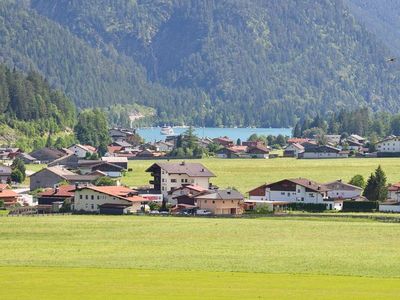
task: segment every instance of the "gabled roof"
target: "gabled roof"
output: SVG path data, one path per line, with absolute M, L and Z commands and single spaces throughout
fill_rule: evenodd
M 258 145 L 256 146 L 250 146 L 247 151 L 249 153 L 262 153 L 267 154 L 271 151 L 270 150 L 269 148 L 265 146 Z
M 127 157 L 120 157 L 110 156 L 108 157 L 102 157 L 101 160 L 104 161 L 111 163 L 127 163 L 128 161 Z
M 243 200 L 244 196 L 239 192 L 235 190 L 217 190 L 215 191 L 209 191 L 211 192 L 203 195 L 197 196 L 196 195 L 195 199 L 199 199 L 224 200 Z
M 306 138 L 291 138 L 286 141 L 290 144 L 297 143 L 299 144 L 310 141 L 310 139 Z
M 145 171 L 150 173 L 153 168 L 158 166 L 169 174 L 185 174 L 189 176 L 190 177 L 215 177 L 215 175 L 200 163 L 192 163 L 183 162 L 179 163 L 156 163 L 154 164 Z
M 207 191 L 208 189 L 202 187 L 197 185 L 184 185 L 171 191 L 170 193 L 172 193 L 179 190 L 188 189 L 193 191 L 200 192 Z
M 304 178 L 295 178 L 293 179 L 284 179 L 273 183 L 267 184 L 264 186 L 267 188 L 274 185 L 281 183 L 285 181 L 288 181 L 304 187 L 310 190 L 317 192 L 325 192 L 329 190 L 322 184 L 320 184 L 314 181 Z
M 76 155 L 72 153 L 73 154 L 68 154 L 55 160 L 48 164 L 49 167 L 60 165 L 62 165 L 75 168 L 78 164 L 79 159 Z
M 41 170 L 37 172 L 32 175 L 31 176 L 31 177 L 37 174 L 46 170 L 51 172 L 65 179 L 67 178 L 65 176 L 71 175 L 75 175 L 76 174 L 66 169 L 59 166 L 51 166 L 53 167 L 48 167 L 44 168 Z
M 400 189 L 400 182 L 398 183 L 396 183 L 389 186 L 388 191 L 399 191 Z
M 71 153 L 70 151 L 66 151 L 66 149 L 62 149 L 48 148 L 47 147 L 31 152 L 30 155 L 35 158 L 41 161 L 54 160 L 67 155 L 67 154 Z
M 59 187 L 55 189 L 52 188 L 48 189 L 38 194 L 40 196 L 45 196 L 50 197 L 48 196 L 55 197 L 70 197 L 74 196 L 74 192 L 76 188 L 75 185 L 64 185 Z
M 363 189 L 357 186 L 352 185 L 347 183 L 345 183 L 341 180 L 337 180 L 329 183 L 323 184 L 327 189 L 332 190 L 349 190 L 347 191 L 356 190 L 363 190 Z
M 83 186 L 85 187 L 80 187 L 78 190 L 88 189 L 101 193 L 114 197 L 131 202 L 143 202 L 150 201 L 147 199 L 137 195 L 138 193 L 137 191 L 123 186 Z
M 0 199 L 9 198 L 15 198 L 19 197 L 19 194 L 14 191 L 10 189 L 2 189 L 4 190 L 0 190 Z
M 299 150 L 304 150 L 304 148 L 301 144 L 297 143 L 293 143 L 288 146 L 286 147 L 292 146 L 298 149 Z

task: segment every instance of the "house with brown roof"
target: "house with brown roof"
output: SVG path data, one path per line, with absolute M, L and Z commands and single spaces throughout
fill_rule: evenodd
M 324 186 L 324 185 L 305 178 L 297 178 L 293 179 L 286 179 L 276 182 L 260 186 L 250 191 L 249 192 L 249 199 L 258 201 L 260 200 L 270 202 L 290 203 L 294 202 L 319 204 L 324 203 L 328 200 L 328 193 L 329 189 Z
M 47 167 L 35 173 L 30 176 L 30 189 L 31 191 L 35 190 L 39 188 L 51 188 L 63 181 L 69 182 L 71 184 L 88 183 L 92 183 L 102 176 L 104 176 L 100 174 L 90 175 L 82 175 L 74 173 L 67 169 L 60 166 L 55 166 L 51 167 Z
M 297 158 L 299 155 L 299 154 L 304 152 L 304 146 L 298 143 L 291 143 L 284 149 L 283 156 L 286 157 L 293 157 Z
M 268 159 L 270 150 L 268 147 L 259 145 L 253 146 L 247 146 L 243 145 L 239 146 L 235 145 L 235 146 L 226 147 L 218 150 L 215 155 L 219 158 L 259 158 Z
M 186 204 L 195 205 L 195 201 L 194 197 L 195 197 L 201 194 L 208 192 L 208 189 L 201 186 L 195 185 L 184 185 L 171 191 L 168 194 L 169 203 L 173 205 L 182 204 Z
M 170 191 L 178 188 L 184 185 L 196 185 L 208 189 L 210 184 L 210 179 L 216 176 L 204 166 L 199 163 L 194 163 L 184 162 L 176 163 L 158 162 L 160 163 L 155 163 L 145 171 L 149 172 L 153 178 L 150 182 L 154 187 L 155 190 L 160 192 L 166 197 Z
M 74 202 L 73 201 L 74 194 L 76 187 L 75 185 L 60 185 L 62 186 L 57 186 L 53 188 L 49 188 L 44 190 L 44 191 L 39 193 L 37 197 L 38 203 L 40 205 L 51 205 L 55 202 L 62 202 L 66 201 L 70 203 Z
M 46 164 L 51 162 L 62 157 L 72 153 L 72 152 L 67 149 L 60 149 L 52 148 L 44 147 L 46 148 L 39 149 L 30 153 L 30 155 L 40 162 Z
M 93 146 L 87 145 L 76 144 L 71 146 L 68 149 L 74 153 L 78 158 L 84 158 L 88 155 L 91 155 L 98 152 L 97 151 L 96 148 L 92 147 Z
M 143 197 L 139 196 L 137 191 L 123 186 L 93 186 L 89 185 L 79 187 L 75 190 L 73 208 L 74 211 L 81 212 L 112 214 L 125 214 L 141 210 L 142 206 L 151 201 Z
M 0 201 L 3 201 L 5 207 L 11 207 L 17 204 L 20 197 L 20 195 L 14 191 L 10 189 L 10 187 L 6 184 L 0 184 Z
M 215 138 L 214 137 L 213 142 L 224 147 L 230 147 L 234 146 L 234 144 L 233 140 L 226 136 L 225 137 L 221 137 Z
M 244 196 L 239 192 L 235 190 L 215 190 L 195 197 L 197 207 L 200 209 L 209 211 L 213 214 L 220 215 L 239 215 L 243 213 L 244 209 Z

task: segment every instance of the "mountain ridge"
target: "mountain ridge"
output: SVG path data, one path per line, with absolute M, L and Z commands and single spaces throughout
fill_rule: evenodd
M 38 69 L 66 91 L 79 107 L 102 106 L 118 103 L 125 104 L 133 102 L 155 108 L 159 124 L 166 123 L 220 126 L 291 126 L 301 117 L 329 114 L 343 108 L 352 109 L 365 105 L 373 110 L 399 111 L 399 70 L 384 61 L 391 51 L 353 15 L 352 9 L 341 0 L 303 1 L 253 1 L 230 0 L 215 1 L 173 0 L 141 1 L 119 0 L 56 1 L 32 0 L 25 2 L 23 13 L 27 19 L 33 16 L 48 27 L 59 27 L 58 34 L 83 43 L 80 48 L 71 42 L 73 51 L 66 56 L 67 63 L 61 66 L 53 56 L 50 61 L 61 70 L 58 74 L 39 65 Z M 74 74 L 67 75 L 71 66 L 83 73 L 74 80 Z M 9 52 L 18 49 L 18 44 L 8 43 Z M 33 49 L 42 48 L 33 40 L 26 40 L 27 44 L 34 44 Z M 86 53 L 80 62 L 75 56 L 76 52 Z M 32 53 L 23 53 L 22 59 L 32 59 Z M 18 26 L 20 9 L 14 8 Z M 32 28 L 33 37 L 39 32 Z M 59 47 L 51 46 L 49 52 Z M 27 63 L 20 63 L 26 68 Z

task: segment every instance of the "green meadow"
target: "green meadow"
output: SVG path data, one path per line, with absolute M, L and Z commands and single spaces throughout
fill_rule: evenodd
M 0 280 L 2 284 L 0 299 L 102 299 L 107 298 L 134 299 L 256 299 L 397 299 L 400 292 L 400 245 L 399 224 L 377 222 L 369 220 L 345 220 L 296 218 L 232 219 L 116 216 L 47 216 L 43 217 L 0 217 Z
M 388 182 L 394 183 L 400 181 L 400 158 L 372 158 L 366 159 L 362 158 L 340 159 L 301 160 L 289 158 L 281 158 L 265 160 L 259 159 L 209 159 L 193 160 L 193 161 L 202 163 L 212 171 L 217 177 L 212 179 L 213 183 L 223 188 L 228 187 L 234 187 L 244 193 L 266 182 L 271 182 L 286 178 L 292 178 L 303 177 L 322 182 L 326 182 L 341 179 L 348 181 L 353 175 L 360 174 L 367 178 L 380 164 L 388 177 Z M 150 176 L 144 171 L 156 161 L 144 160 L 142 161 L 131 161 L 128 166 L 133 169 L 133 172 L 128 172 L 126 176 L 121 181 L 130 186 L 138 186 L 148 184 Z

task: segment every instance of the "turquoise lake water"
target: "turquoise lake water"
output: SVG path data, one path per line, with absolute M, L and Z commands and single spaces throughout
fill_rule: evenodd
M 202 137 L 217 138 L 215 137 L 227 136 L 235 141 L 239 138 L 243 141 L 247 140 L 249 136 L 255 133 L 259 135 L 271 135 L 276 136 L 280 134 L 287 136 L 292 136 L 292 129 L 288 128 L 194 128 L 197 136 Z M 138 129 L 138 134 L 142 137 L 148 142 L 152 142 L 161 140 L 165 140 L 166 136 L 161 134 L 161 128 L 157 127 L 152 128 L 146 128 Z M 188 129 L 186 128 L 173 128 L 174 134 L 178 135 Z

